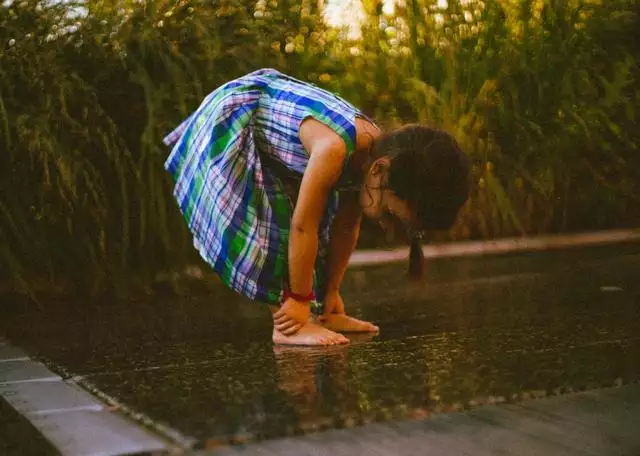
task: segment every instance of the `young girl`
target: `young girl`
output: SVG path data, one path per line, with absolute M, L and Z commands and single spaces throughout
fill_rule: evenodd
M 315 345 L 343 344 L 349 342 L 340 332 L 375 332 L 379 329 L 373 324 L 347 316 L 339 288 L 351 254 L 356 246 L 362 214 L 384 225 L 392 218 L 400 219 L 412 234 L 411 257 L 421 260 L 420 231 L 426 229 L 444 229 L 450 227 L 468 194 L 468 162 L 452 137 L 443 132 L 419 125 L 409 126 L 384 134 L 361 112 L 342 99 L 324 90 L 271 69 L 263 69 L 229 82 L 208 95 L 198 109 L 164 140 L 172 151 L 165 165 L 175 181 L 174 195 L 194 237 L 194 245 L 227 286 L 246 297 L 269 304 L 273 315 L 273 342 L 280 344 Z

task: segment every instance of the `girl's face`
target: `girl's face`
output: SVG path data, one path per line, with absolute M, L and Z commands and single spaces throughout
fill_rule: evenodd
M 418 221 L 416 214 L 410 208 L 407 202 L 397 197 L 392 190 L 387 188 L 388 173 L 390 161 L 386 158 L 382 158 L 375 161 L 371 166 L 364 180 L 363 186 L 360 192 L 360 204 L 363 209 L 364 215 L 380 224 L 385 231 L 389 228 L 392 223 L 394 218 L 398 219 L 408 227 L 417 227 Z

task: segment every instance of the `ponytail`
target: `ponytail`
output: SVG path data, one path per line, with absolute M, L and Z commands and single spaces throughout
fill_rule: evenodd
M 422 278 L 424 274 L 425 265 L 425 261 L 424 254 L 422 249 L 421 242 L 422 236 L 418 235 L 415 235 L 411 237 L 410 245 L 409 262 L 409 277 L 413 280 L 418 280 Z

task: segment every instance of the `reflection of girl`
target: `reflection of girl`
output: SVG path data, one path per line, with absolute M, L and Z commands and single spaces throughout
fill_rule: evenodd
M 174 194 L 194 237 L 194 245 L 227 285 L 242 295 L 271 305 L 274 319 L 273 341 L 277 343 L 315 345 L 346 343 L 347 339 L 336 332 L 373 332 L 379 329 L 372 324 L 347 316 L 339 287 L 358 236 L 362 214 L 383 223 L 392 218 L 401 219 L 414 234 L 422 229 L 449 228 L 467 197 L 468 162 L 454 140 L 445 133 L 423 126 L 409 126 L 384 134 L 358 110 L 337 96 L 272 69 L 263 69 L 229 82 L 208 95 L 199 108 L 164 140 L 173 149 L 165 165 L 175 180 Z M 415 234 L 412 244 L 412 256 L 422 254 Z M 315 321 L 310 320 L 311 310 L 318 315 Z M 294 188 L 292 198 L 286 188 Z

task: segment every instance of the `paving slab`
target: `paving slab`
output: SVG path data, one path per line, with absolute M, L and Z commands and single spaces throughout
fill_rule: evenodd
M 62 381 L 61 377 L 51 372 L 44 364 L 28 359 L 22 360 L 13 360 L 0 363 L 0 385 L 14 384 L 28 382 Z
M 166 444 L 151 434 L 137 427 L 131 426 L 118 415 L 108 411 L 89 411 L 84 410 L 53 414 L 32 414 L 29 418 L 32 425 L 41 432 L 63 455 L 109 455 L 132 454 L 166 450 Z
M 101 411 L 105 407 L 92 396 L 75 385 L 60 381 L 51 382 L 35 382 L 0 384 L 0 398 L 3 398 L 18 411 L 23 414 L 61 413 L 68 410 L 82 410 Z
M 260 439 L 316 431 L 328 427 L 340 427 L 349 422 L 355 425 L 377 420 L 391 420 L 420 415 L 426 410 L 445 412 L 455 406 L 475 407 L 497 400 L 519 400 L 537 395 L 547 396 L 567 388 L 584 389 L 599 385 L 609 385 L 638 375 L 637 369 L 627 365 L 624 359 L 640 357 L 640 339 L 632 344 L 587 344 L 568 347 L 550 345 L 545 349 L 507 353 L 497 356 L 493 351 L 481 349 L 483 343 L 492 346 L 491 338 L 483 331 L 450 337 L 446 344 L 434 337 L 424 336 L 402 341 L 363 344 L 310 357 L 305 351 L 275 352 L 266 344 L 243 358 L 235 356 L 227 360 L 212 360 L 206 364 L 96 375 L 88 377 L 97 387 L 117 396 L 121 401 L 186 434 L 204 440 Z M 453 357 L 451 348 L 458 351 Z
M 1 424 L 5 427 L 12 427 L 19 430 L 21 436 L 11 436 L 10 441 L 4 447 L 29 451 L 34 448 L 45 449 L 42 445 L 33 447 L 20 443 L 20 438 L 31 438 L 37 431 L 47 440 L 46 451 L 42 454 L 48 454 L 52 448 L 63 455 L 103 455 L 132 454 L 165 450 L 169 448 L 166 442 L 139 426 L 126 419 L 120 414 L 114 413 L 96 398 L 80 388 L 71 380 L 65 381 L 42 364 L 25 357 L 26 353 L 8 344 L 3 344 L 8 353 L 20 353 L 20 359 L 7 360 L 0 364 L 0 404 L 3 409 L 11 408 L 12 419 Z
M 0 340 L 0 363 L 10 361 L 21 360 L 25 360 L 28 356 L 24 351 L 18 348 L 12 346 L 7 343 Z
M 424 440 L 413 440 L 413 434 L 428 434 L 434 454 L 491 454 L 524 445 L 523 454 L 552 454 L 564 448 L 579 448 L 578 429 L 592 428 L 600 415 L 576 412 L 585 422 L 569 421 L 562 426 L 576 431 L 565 439 L 556 427 L 569 418 L 546 417 L 533 410 L 512 408 L 535 399 L 640 382 L 640 249 L 636 246 L 470 259 L 441 258 L 428 263 L 426 280 L 414 285 L 403 280 L 404 268 L 397 265 L 351 270 L 347 276 L 344 295 L 349 310 L 355 317 L 372 320 L 381 326 L 380 336 L 352 336 L 351 346 L 326 348 L 284 348 L 271 345 L 269 312 L 265 307 L 250 303 L 223 289 L 206 296 L 165 296 L 153 302 L 60 303 L 44 312 L 26 311 L 0 316 L 0 330 L 26 350 L 62 368 L 82 385 L 91 385 L 160 426 L 166 426 L 208 448 L 265 440 L 265 445 L 282 445 L 282 455 L 312 452 L 328 429 L 339 433 L 330 451 L 391 452 L 406 439 L 405 454 L 422 454 Z M 614 452 L 616 439 L 624 439 L 630 428 L 621 425 L 619 434 L 610 431 L 592 447 Z M 496 404 L 513 403 L 490 418 L 462 413 L 458 422 L 446 417 L 462 410 L 480 411 Z M 609 422 L 634 421 L 636 410 L 620 408 Z M 530 428 L 548 437 L 543 439 L 525 433 Z M 393 426 L 412 418 L 418 424 Z M 370 442 L 370 425 L 378 437 Z M 232 451 L 249 451 L 248 447 L 234 447 Z M 600 411 L 606 425 L 607 409 Z M 272 451 L 260 446 L 251 451 Z M 476 445 L 464 435 L 475 436 Z
M 535 330 L 545 324 L 555 325 L 557 320 L 577 315 L 593 326 L 601 314 L 611 324 L 633 325 L 637 309 L 629 304 L 638 293 L 638 245 L 629 247 L 589 249 L 566 252 L 526 254 L 487 258 L 444 258 L 428 262 L 425 280 L 417 284 L 407 281 L 404 265 L 395 265 L 355 269 L 348 272 L 345 282 L 345 297 L 349 310 L 358 316 L 373 320 L 383 328 L 377 340 L 393 340 L 428 334 L 442 334 L 466 329 L 508 326 L 523 331 L 532 326 L 532 341 L 539 333 L 544 337 L 559 336 L 552 326 L 550 333 Z M 208 295 L 176 297 L 168 294 L 149 302 L 84 301 L 51 303 L 44 312 L 31 309 L 3 314 L 0 307 L 0 330 L 31 354 L 51 360 L 76 374 L 85 374 L 196 363 L 212 358 L 228 356 L 226 347 L 251 350 L 256 343 L 268 343 L 271 333 L 269 312 L 265 306 L 251 303 L 223 287 Z M 602 292 L 600 286 L 616 286 L 624 290 L 616 293 Z M 575 324 L 570 336 L 581 335 Z
M 333 456 L 378 454 L 386 456 L 459 455 L 489 456 L 498 455 L 529 456 L 567 456 L 571 455 L 634 456 L 640 452 L 640 433 L 628 433 L 626 439 L 618 440 L 610 433 L 615 431 L 615 426 L 565 425 L 576 417 L 575 412 L 561 412 L 572 408 L 573 403 L 591 399 L 587 396 L 600 396 L 602 410 L 626 404 L 626 408 L 634 413 L 636 420 L 640 415 L 640 402 L 635 400 L 640 392 L 640 384 L 622 387 L 525 402 L 522 408 L 533 404 L 541 412 L 554 409 L 554 414 L 535 417 L 521 414 L 520 406 L 488 406 L 468 412 L 441 415 L 425 420 L 366 425 L 353 430 L 333 430 L 306 436 L 279 439 L 251 444 L 204 450 L 201 455 L 227 456 L 248 455 L 329 455 Z
M 619 394 L 617 389 L 590 391 L 575 396 L 571 401 L 563 402 L 559 401 L 547 403 L 532 402 L 519 405 L 518 414 L 538 416 L 546 415 L 552 418 L 560 417 L 568 423 L 574 423 L 595 429 L 606 429 L 608 436 L 615 441 L 623 441 L 631 437 L 637 442 L 640 438 L 640 433 L 637 432 L 640 415 L 638 411 L 638 404 L 640 404 L 640 387 L 625 388 L 624 400 L 618 400 Z
M 531 449 L 535 449 L 534 454 L 538 454 L 543 449 L 546 454 L 557 454 L 595 456 L 603 455 L 602 451 L 609 449 L 616 443 L 614 439 L 608 439 L 598 433 L 592 433 L 595 429 L 579 424 L 568 422 L 558 417 L 552 417 L 522 413 L 517 407 L 501 406 L 490 406 L 469 412 L 468 417 L 473 420 L 475 425 L 479 422 L 483 424 L 482 429 L 490 426 L 494 429 L 492 433 L 483 433 L 475 436 L 476 444 L 494 453 L 503 452 L 505 448 L 522 448 L 522 454 L 531 454 Z M 588 435 L 589 439 L 584 438 Z

